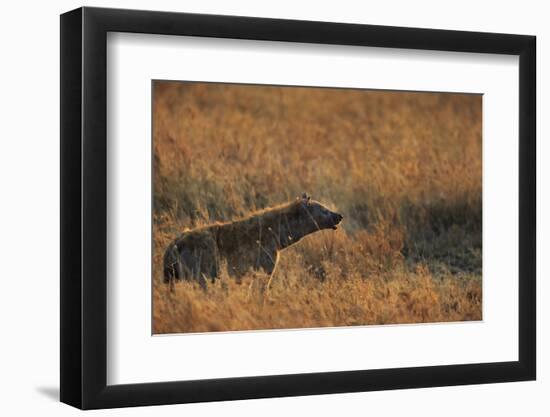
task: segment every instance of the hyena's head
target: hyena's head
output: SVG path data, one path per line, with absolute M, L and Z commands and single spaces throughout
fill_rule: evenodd
M 301 223 L 307 228 L 309 233 L 313 232 L 317 230 L 330 229 L 336 230 L 343 217 L 340 213 L 334 212 L 328 209 L 328 208 L 317 201 L 313 200 L 304 192 L 302 196 L 298 197 L 298 202 L 300 209 L 300 213 Z

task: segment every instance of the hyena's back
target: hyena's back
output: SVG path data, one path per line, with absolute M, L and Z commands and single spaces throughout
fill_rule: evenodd
M 173 280 L 197 280 L 201 281 L 207 278 L 213 279 L 218 275 L 219 269 L 219 256 L 215 236 L 215 229 L 206 228 L 199 230 L 193 230 L 185 232 L 168 246 L 164 255 L 164 282 L 167 283 Z

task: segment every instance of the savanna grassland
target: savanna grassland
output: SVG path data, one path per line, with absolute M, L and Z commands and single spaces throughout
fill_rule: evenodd
M 167 333 L 478 320 L 482 318 L 482 144 L 481 95 L 421 93 L 166 82 L 155 81 L 153 93 L 154 204 L 153 217 L 153 333 Z M 172 289 L 162 281 L 162 259 L 165 248 L 183 230 L 218 221 L 232 221 L 254 211 L 292 200 L 305 191 L 319 201 L 345 215 L 340 228 L 313 234 L 283 251 L 269 287 L 266 274 L 251 272 L 238 282 L 222 269 L 221 277 L 205 291 L 195 282 L 177 282 Z

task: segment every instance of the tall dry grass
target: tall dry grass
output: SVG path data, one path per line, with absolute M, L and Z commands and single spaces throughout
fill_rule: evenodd
M 154 82 L 153 115 L 154 176 L 153 333 L 188 332 L 472 320 L 481 320 L 482 211 L 481 178 L 481 96 L 460 94 L 416 93 L 192 83 Z M 254 272 L 238 283 L 226 273 L 204 293 L 196 283 L 178 282 L 172 292 L 162 281 L 162 256 L 167 244 L 183 230 L 216 221 L 229 221 L 253 211 L 290 200 L 305 191 L 345 216 L 341 229 L 316 233 L 284 251 L 268 292 L 265 287 L 267 277 Z

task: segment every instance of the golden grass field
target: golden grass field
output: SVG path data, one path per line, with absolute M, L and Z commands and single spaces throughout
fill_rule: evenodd
M 153 208 L 153 333 L 197 332 L 477 320 L 482 319 L 482 107 L 480 95 L 257 86 L 154 81 L 153 95 L 154 199 Z M 315 233 L 283 251 L 269 288 L 265 274 L 251 272 L 239 283 L 224 270 L 220 279 L 203 291 L 195 282 L 177 282 L 172 290 L 162 280 L 162 256 L 167 245 L 183 230 L 214 222 L 235 220 L 255 210 L 292 200 L 305 191 L 318 201 L 345 215 L 340 229 Z

